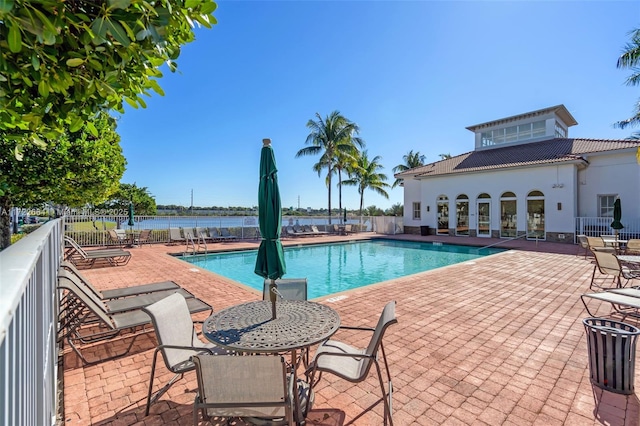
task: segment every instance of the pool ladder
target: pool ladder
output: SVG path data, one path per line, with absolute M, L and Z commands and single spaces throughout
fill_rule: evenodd
M 198 238 L 194 241 L 193 235 L 187 232 L 186 239 L 187 248 L 184 255 L 189 254 L 189 249 L 193 250 L 192 251 L 191 255 L 200 254 L 200 250 L 202 245 L 204 248 L 204 254 L 208 254 L 208 250 L 205 238 L 201 234 L 196 237 Z M 197 248 L 196 246 L 197 243 Z

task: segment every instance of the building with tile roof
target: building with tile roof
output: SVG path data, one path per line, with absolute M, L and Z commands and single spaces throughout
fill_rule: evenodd
M 628 233 L 640 233 L 640 184 L 640 140 L 613 140 L 568 138 L 568 128 L 578 124 L 563 104 L 467 127 L 475 136 L 475 150 L 399 173 L 394 176 L 403 179 L 404 195 L 404 233 L 428 232 L 432 234 L 502 238 L 521 238 L 573 242 L 576 234 L 614 233 L 609 226 L 612 220 L 614 200 L 619 197 L 623 207 L 623 224 L 628 223 L 624 231 Z

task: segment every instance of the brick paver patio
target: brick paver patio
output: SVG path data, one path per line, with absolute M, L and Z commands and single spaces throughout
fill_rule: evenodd
M 576 245 L 514 241 L 501 244 L 515 249 L 500 254 L 402 278 L 344 293 L 347 297 L 331 302 L 322 297 L 316 301 L 329 304 L 339 312 L 343 324 L 373 326 L 386 301 L 396 300 L 398 324 L 388 330 L 384 341 L 394 382 L 393 411 L 396 425 L 638 425 L 640 420 L 638 397 L 605 392 L 590 384 L 587 363 L 587 351 L 582 321 L 587 315 L 578 296 L 588 290 L 593 263 L 576 254 Z M 153 406 L 149 417 L 143 415 L 155 340 L 152 332 L 149 337 L 139 338 L 129 355 L 83 368 L 73 353 L 64 351 L 64 425 L 186 425 L 192 422 L 192 404 L 197 386 L 193 372 L 186 374 Z M 156 245 L 130 249 L 133 257 L 127 266 L 96 268 L 83 271 L 100 289 L 156 281 L 173 280 L 219 310 L 231 305 L 260 298 L 260 293 L 193 266 L 166 253 L 184 251 L 184 246 Z M 326 375 L 316 390 L 315 403 L 308 424 L 344 425 L 377 398 L 379 388 L 373 372 L 366 383 L 354 384 Z M 397 238 L 483 245 L 499 242 L 488 239 L 406 236 Z M 383 424 L 381 403 L 356 421 L 357 426 Z M 85 349 L 86 356 L 104 355 L 120 348 L 123 343 L 110 341 Z M 285 240 L 286 245 L 343 239 L 347 237 L 319 237 Z M 215 248 L 256 248 L 257 241 L 214 244 Z M 156 385 L 159 389 L 172 375 L 159 363 Z M 598 312 L 604 316 L 609 311 L 603 304 Z M 352 344 L 366 345 L 367 337 Z M 344 341 L 352 336 L 341 335 Z

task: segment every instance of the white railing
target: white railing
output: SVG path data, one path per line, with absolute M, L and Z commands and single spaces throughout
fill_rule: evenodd
M 206 228 L 211 227 L 228 228 L 230 234 L 240 239 L 256 239 L 258 235 L 258 216 L 144 216 L 134 215 L 134 226 L 128 226 L 128 215 L 104 216 L 71 214 L 65 216 L 65 234 L 71 237 L 83 246 L 102 246 L 119 244 L 109 239 L 108 230 L 114 228 L 120 228 L 129 232 L 140 231 L 144 229 L 151 229 L 150 242 L 155 243 L 164 243 L 169 242 L 169 228 L 188 228 L 192 230 L 196 227 Z M 307 225 L 316 225 L 320 231 L 328 230 L 328 218 L 321 216 L 282 216 L 282 226 Z M 367 216 L 361 217 L 348 215 L 346 223 L 353 225 L 353 229 L 358 232 L 365 231 L 373 231 L 371 218 Z M 336 216 L 331 218 L 331 224 L 341 224 L 345 221 L 343 216 Z
M 604 217 L 577 217 L 575 221 L 575 229 L 576 243 L 577 241 L 577 235 L 583 235 L 597 237 L 604 234 L 607 235 L 612 235 L 616 233 L 615 230 L 610 227 L 613 219 Z M 628 219 L 623 217 L 621 222 L 625 227 L 617 232 L 621 239 L 636 239 L 640 238 L 640 219 Z
M 45 224 L 28 236 L 0 252 L 0 425 L 52 425 L 56 423 L 58 385 L 57 380 L 58 349 L 57 338 L 58 299 L 56 293 L 56 279 L 61 257 L 61 220 L 55 220 Z

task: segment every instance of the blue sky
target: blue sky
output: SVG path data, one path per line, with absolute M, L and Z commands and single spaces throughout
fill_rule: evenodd
M 159 204 L 189 205 L 192 189 L 195 206 L 257 206 L 258 172 L 262 138 L 271 137 L 278 166 L 283 207 L 327 207 L 326 173 L 319 177 L 312 169 L 317 157 L 294 158 L 308 136 L 307 121 L 336 110 L 359 125 L 370 156 L 380 155 L 390 184 L 394 182 L 392 169 L 410 149 L 425 154 L 427 162 L 438 161 L 441 153 L 460 154 L 473 150 L 474 138 L 467 126 L 563 103 L 580 124 L 569 129 L 569 137 L 624 139 L 633 131 L 614 129 L 612 123 L 631 116 L 640 91 L 623 84 L 630 71 L 616 69 L 616 61 L 628 40 L 628 32 L 640 25 L 640 2 L 518 2 L 340 1 L 220 1 L 214 15 L 219 22 L 211 29 L 197 29 L 197 40 L 183 48 L 175 75 L 167 70 L 160 82 L 166 95 L 147 98 L 147 109 L 128 109 L 119 119 L 118 132 L 128 165 L 122 182 L 146 186 Z M 385 209 L 404 200 L 401 186 L 389 191 L 389 200 L 367 190 L 363 203 Z M 343 206 L 357 210 L 360 198 L 354 186 L 343 188 Z M 337 189 L 333 188 L 332 207 L 338 206 Z

